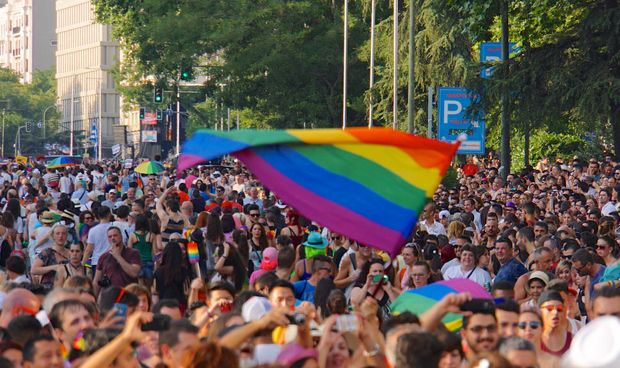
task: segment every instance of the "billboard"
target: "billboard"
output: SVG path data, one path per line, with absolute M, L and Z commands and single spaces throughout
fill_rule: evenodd
M 145 143 L 157 143 L 157 130 L 143 130 L 142 133 L 142 142 Z
M 470 116 L 467 110 L 472 103 L 478 99 L 478 95 L 474 92 L 461 87 L 440 87 L 438 95 L 438 138 L 444 141 L 455 142 L 462 134 L 464 139 L 459 147 L 458 154 L 484 154 L 485 150 L 485 131 L 484 114 L 480 112 Z
M 149 112 L 144 114 L 144 119 L 141 120 L 142 125 L 157 125 L 158 120 L 157 119 L 157 113 L 155 112 Z

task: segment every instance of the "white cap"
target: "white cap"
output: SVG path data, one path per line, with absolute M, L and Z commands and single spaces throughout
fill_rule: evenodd
M 561 366 L 567 368 L 605 368 L 620 367 L 620 339 L 620 319 L 612 316 L 603 316 L 589 323 L 578 332 L 572 341 L 570 349 L 564 356 Z
M 450 214 L 451 213 L 447 210 L 443 210 L 439 212 L 439 217 L 440 219 L 445 218 L 449 218 Z
M 268 299 L 264 297 L 253 296 L 249 299 L 243 304 L 242 309 L 242 317 L 246 322 L 250 322 L 258 320 L 263 317 L 266 313 L 270 311 L 272 307 Z

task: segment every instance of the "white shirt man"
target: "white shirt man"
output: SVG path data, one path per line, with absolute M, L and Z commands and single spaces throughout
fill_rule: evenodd
M 109 244 L 107 235 L 107 231 L 112 224 L 110 223 L 101 223 L 93 227 L 89 232 L 88 237 L 87 244 L 92 244 L 93 247 L 91 264 L 96 265 L 100 256 L 104 253 L 109 250 Z

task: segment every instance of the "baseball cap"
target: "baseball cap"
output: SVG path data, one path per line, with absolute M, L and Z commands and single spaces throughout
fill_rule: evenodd
M 277 262 L 278 252 L 276 248 L 272 247 L 269 247 L 264 250 L 262 254 L 263 258 L 261 262 L 260 268 L 261 268 L 268 271 L 274 270 L 277 266 Z
M 241 313 L 243 318 L 246 322 L 250 322 L 258 320 L 263 317 L 266 313 L 270 311 L 272 307 L 268 299 L 264 297 L 254 296 L 249 299 L 243 304 Z
M 108 192 L 108 193 L 112 193 L 116 194 L 118 192 L 114 189 L 110 189 Z
M 558 291 L 552 290 L 545 290 L 541 295 L 538 300 L 538 306 L 542 306 L 545 302 L 552 301 L 557 301 L 563 303 L 564 303 L 563 299 L 561 295 Z
M 447 210 L 443 210 L 439 212 L 439 217 L 440 219 L 445 218 L 449 218 L 450 214 L 451 213 Z

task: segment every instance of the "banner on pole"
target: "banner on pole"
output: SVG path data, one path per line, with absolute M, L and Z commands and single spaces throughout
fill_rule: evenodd
M 144 114 L 144 119 L 141 120 L 142 125 L 156 125 L 157 123 L 157 113 L 155 112 L 149 112 Z
M 464 135 L 464 139 L 459 147 L 458 154 L 485 154 L 485 125 L 483 112 L 476 112 L 470 116 L 467 112 L 468 107 L 480 97 L 476 93 L 467 89 L 458 87 L 443 87 L 439 88 L 438 101 L 438 139 L 446 141 L 453 142 L 459 139 L 459 136 Z
M 480 62 L 484 63 L 499 62 L 502 60 L 502 46 L 500 42 L 485 42 L 480 44 Z M 481 78 L 490 78 L 495 70 L 495 67 L 483 67 L 481 70 Z M 509 57 L 513 57 L 513 54 L 517 53 L 521 50 L 517 46 L 517 42 L 509 42 Z

